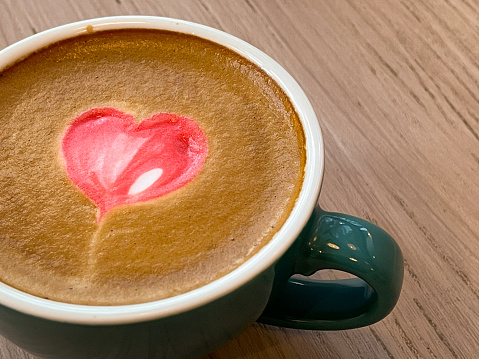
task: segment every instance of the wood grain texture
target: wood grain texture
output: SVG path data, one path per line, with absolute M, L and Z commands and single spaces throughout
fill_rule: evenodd
M 306 0 L 302 1 L 260 0 L 223 1 L 219 0 L 162 1 L 152 0 L 48 0 L 0 0 L 0 48 L 40 31 L 65 23 L 100 16 L 136 14 L 166 16 L 193 21 L 224 30 L 253 44 L 273 57 L 295 77 L 311 100 L 324 133 L 326 152 L 326 171 L 320 203 L 327 210 L 340 211 L 365 218 L 383 227 L 396 238 L 404 253 L 406 271 L 403 291 L 397 307 L 386 319 L 370 327 L 347 331 L 327 332 L 292 330 L 256 324 L 205 359 L 244 358 L 475 358 L 479 350 L 479 21 L 479 2 L 471 0 L 395 0 L 353 1 Z M 0 359 L 34 358 L 4 339 L 0 339 Z

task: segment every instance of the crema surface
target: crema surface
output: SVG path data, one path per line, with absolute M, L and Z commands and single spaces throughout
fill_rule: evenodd
M 292 210 L 302 186 L 305 160 L 304 135 L 297 114 L 286 95 L 261 69 L 228 49 L 197 37 L 170 32 L 149 30 L 120 30 L 91 33 L 63 41 L 36 52 L 0 72 L 0 246 L 0 280 L 14 287 L 38 296 L 71 303 L 98 305 L 112 305 L 145 302 L 177 295 L 206 284 L 235 269 L 267 243 L 281 227 Z M 208 140 L 208 154 L 198 175 L 184 186 L 160 197 L 141 202 L 115 206 L 98 221 L 98 207 L 68 178 L 61 152 L 61 141 L 66 129 L 80 113 L 99 107 L 110 107 L 131 115 L 138 121 L 166 111 L 195 120 Z

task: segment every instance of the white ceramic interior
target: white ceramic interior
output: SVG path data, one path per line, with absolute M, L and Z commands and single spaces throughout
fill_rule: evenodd
M 0 51 L 0 70 L 32 52 L 60 40 L 93 31 L 126 28 L 148 28 L 169 30 L 191 34 L 214 41 L 228 47 L 262 67 L 267 73 L 281 85 L 293 103 L 302 121 L 306 138 L 307 161 L 304 183 L 296 205 L 286 223 L 273 239 L 254 256 L 234 271 L 211 283 L 193 291 L 170 298 L 141 304 L 114 306 L 91 306 L 62 303 L 44 299 L 27 294 L 0 282 L 0 304 L 25 313 L 57 321 L 84 324 L 116 324 L 137 322 L 165 317 L 195 308 L 227 294 L 244 284 L 274 264 L 292 244 L 309 218 L 318 198 L 323 174 L 324 154 L 322 136 L 314 110 L 303 91 L 294 79 L 277 62 L 261 51 L 246 42 L 224 32 L 205 26 L 175 19 L 144 16 L 123 16 L 94 19 L 60 26 L 34 35 L 16 43 Z

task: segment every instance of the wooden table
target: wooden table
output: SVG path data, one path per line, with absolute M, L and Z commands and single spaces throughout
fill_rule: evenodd
M 386 319 L 370 327 L 338 332 L 300 331 L 255 324 L 238 337 L 207 357 L 211 359 L 236 358 L 476 358 L 479 351 L 479 2 L 472 0 L 401 0 L 349 1 L 311 0 L 304 1 L 256 0 L 222 1 L 218 0 L 165 1 L 151 0 L 47 0 L 0 0 L 0 48 L 40 31 L 66 23 L 94 17 L 137 14 L 173 17 L 201 23 L 224 30 L 249 42 L 272 56 L 296 78 L 312 101 L 324 133 L 326 149 L 326 172 L 320 203 L 327 210 L 340 211 L 363 217 L 383 227 L 397 239 L 405 255 L 405 280 L 402 295 L 396 308 Z M 0 355 L 2 359 L 34 358 L 1 338 Z

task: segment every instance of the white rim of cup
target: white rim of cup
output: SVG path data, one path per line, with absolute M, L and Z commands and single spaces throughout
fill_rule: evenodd
M 321 131 L 313 108 L 303 90 L 288 72 L 274 60 L 263 52 L 243 40 L 217 29 L 187 21 L 169 18 L 149 16 L 114 16 L 81 21 L 60 26 L 35 34 L 0 51 L 0 71 L 6 67 L 33 52 L 55 42 L 94 31 L 135 28 L 161 29 L 195 35 L 218 43 L 229 48 L 258 65 L 281 86 L 292 102 L 301 119 L 305 134 L 307 156 L 303 186 L 295 206 L 286 222 L 270 242 L 256 254 L 236 269 L 222 277 L 197 289 L 172 297 L 155 301 L 137 304 L 106 306 L 97 306 L 81 305 L 52 301 L 31 295 L 0 282 L 0 304 L 30 315 L 61 322 L 91 325 L 108 325 L 134 323 L 158 319 L 188 311 L 213 301 L 234 291 L 273 265 L 293 243 L 308 220 L 318 200 L 324 169 L 324 149 Z

